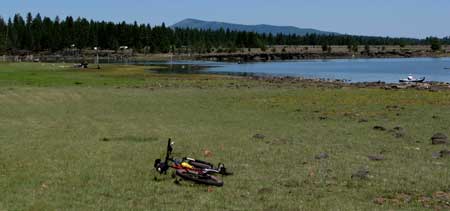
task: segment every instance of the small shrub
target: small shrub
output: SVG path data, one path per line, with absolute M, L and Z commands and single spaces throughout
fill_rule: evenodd
M 328 51 L 328 45 L 327 44 L 323 44 L 322 47 L 322 51 L 324 52 Z
M 264 52 L 268 49 L 267 48 L 265 45 L 260 48 L 262 52 Z
M 441 50 L 442 46 L 439 40 L 435 39 L 431 42 L 431 50 L 436 51 L 437 51 Z

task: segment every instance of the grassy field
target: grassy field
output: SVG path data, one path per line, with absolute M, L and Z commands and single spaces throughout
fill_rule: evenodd
M 389 91 L 377 89 L 340 88 L 300 88 L 294 84 L 273 84 L 223 76 L 158 74 L 147 71 L 151 67 L 129 66 L 106 66 L 99 70 L 75 70 L 63 64 L 0 64 L 0 191 L 0 210 L 325 210 L 401 210 L 448 209 L 450 205 L 450 157 L 432 158 L 433 153 L 448 149 L 449 145 L 431 145 L 430 137 L 438 131 L 450 135 L 450 92 L 434 92 L 409 90 Z M 153 161 L 163 156 L 166 141 L 170 136 L 175 142 L 175 155 L 181 157 L 186 155 L 215 162 L 224 162 L 236 175 L 223 178 L 225 186 L 221 188 L 196 185 L 186 181 L 176 185 L 171 177 L 158 175 L 153 169 Z M 366 179 L 351 176 L 361 168 L 369 171 Z M 370 161 L 369 155 L 383 155 L 382 161 Z M 321 153 L 327 153 L 329 158 L 315 159 Z M 374 126 L 383 126 L 387 131 L 373 130 Z M 204 150 L 212 151 L 212 156 L 205 157 Z M 254 134 L 263 134 L 264 138 L 254 138 Z M 402 129 L 389 131 L 397 126 Z

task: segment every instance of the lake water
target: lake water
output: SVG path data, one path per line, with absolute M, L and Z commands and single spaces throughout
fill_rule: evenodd
M 309 60 L 287 61 L 265 62 L 237 64 L 235 63 L 221 63 L 197 61 L 183 62 L 184 61 L 174 62 L 177 64 L 188 64 L 212 66 L 206 70 L 218 73 L 222 72 L 235 73 L 246 73 L 281 76 L 298 76 L 310 78 L 344 79 L 353 82 L 371 82 L 375 81 L 396 82 L 401 78 L 405 78 L 410 74 L 417 78 L 426 77 L 426 81 L 433 81 L 450 82 L 450 65 L 450 58 L 390 58 L 388 59 L 344 59 L 322 60 Z

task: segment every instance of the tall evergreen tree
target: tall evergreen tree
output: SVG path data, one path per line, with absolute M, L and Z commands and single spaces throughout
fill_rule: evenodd
M 42 26 L 42 19 L 39 13 L 34 17 L 34 18 L 31 24 L 31 31 L 33 39 L 32 40 L 32 50 L 36 50 L 37 51 L 42 50 L 42 46 L 41 44 L 43 31 Z
M 23 45 L 25 49 L 32 49 L 32 45 L 33 41 L 31 25 L 33 20 L 33 17 L 31 13 L 28 13 L 26 17 L 26 30 L 24 35 L 24 41 Z
M 16 14 L 14 17 L 13 22 L 13 29 L 14 35 L 12 38 L 13 43 L 17 50 L 18 49 L 26 49 L 25 47 L 27 30 L 26 29 L 25 21 L 24 20 L 20 14 Z
M 55 51 L 59 49 L 63 49 L 64 47 L 62 44 L 62 40 L 64 39 L 61 35 L 61 25 L 59 16 L 57 16 L 54 18 L 53 25 L 53 29 L 52 34 L 54 35 L 53 37 L 52 44 L 50 47 L 52 51 Z
M 6 51 L 7 45 L 6 47 L 7 37 L 7 27 L 6 23 L 2 17 L 0 15 L 0 53 L 4 53 Z

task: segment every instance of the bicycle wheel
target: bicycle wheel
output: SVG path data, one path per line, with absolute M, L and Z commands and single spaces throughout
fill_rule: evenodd
M 214 186 L 223 186 L 223 181 L 216 177 L 211 175 L 201 175 L 194 173 L 188 171 L 184 169 L 178 169 L 175 174 L 182 178 L 188 180 L 201 184 L 209 185 Z

